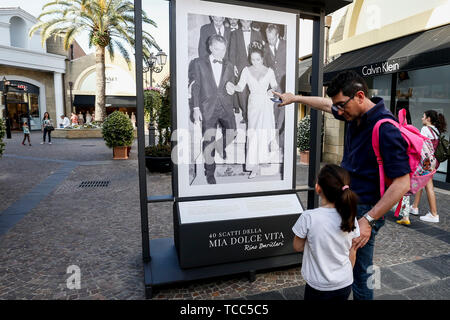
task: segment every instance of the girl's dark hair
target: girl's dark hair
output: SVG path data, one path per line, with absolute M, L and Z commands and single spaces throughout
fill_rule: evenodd
M 447 126 L 445 118 L 443 114 L 439 113 L 434 110 L 428 110 L 424 112 L 425 116 L 430 118 L 431 124 L 435 126 L 439 131 L 441 133 L 445 132 L 447 130 Z
M 45 115 L 47 114 L 48 115 L 48 119 L 50 119 L 50 114 L 47 112 L 45 112 L 43 116 L 43 119 L 45 119 Z
M 355 219 L 357 211 L 356 206 L 357 208 L 358 196 L 349 188 L 342 188 L 345 186 L 350 186 L 350 175 L 346 170 L 336 165 L 330 164 L 326 164 L 320 171 L 318 177 L 318 184 L 321 188 L 326 199 L 335 205 L 337 211 L 340 215 L 342 219 L 342 222 L 340 227 L 343 232 L 352 232 L 355 228 Z

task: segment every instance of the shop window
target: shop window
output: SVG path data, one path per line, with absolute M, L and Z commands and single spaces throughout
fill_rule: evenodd
M 408 78 L 404 84 L 399 83 L 397 90 L 409 91 L 411 95 L 409 98 L 409 106 L 412 123 L 416 128 L 421 129 L 423 125 L 421 119 L 425 111 L 432 109 L 444 115 L 448 125 L 450 122 L 450 66 L 443 66 L 411 71 L 408 72 Z M 435 176 L 435 179 L 442 181 L 446 180 L 448 160 L 440 165 L 438 172 Z M 448 137 L 449 126 L 445 135 Z
M 37 130 L 41 129 L 41 125 L 39 109 L 39 96 L 36 94 L 29 94 L 29 100 L 30 120 L 30 124 L 32 125 L 29 127 L 33 130 Z
M 379 97 L 383 98 L 385 105 L 386 109 L 390 109 L 391 95 L 391 87 L 392 77 L 389 73 L 389 75 L 384 75 L 375 77 L 365 78 L 367 84 L 369 89 L 369 97 Z

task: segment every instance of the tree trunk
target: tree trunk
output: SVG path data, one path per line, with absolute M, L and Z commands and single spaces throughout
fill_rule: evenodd
M 105 48 L 100 46 L 96 46 L 96 88 L 95 95 L 96 93 L 95 102 L 95 121 L 103 122 L 106 115 L 105 102 L 106 87 L 105 64 Z

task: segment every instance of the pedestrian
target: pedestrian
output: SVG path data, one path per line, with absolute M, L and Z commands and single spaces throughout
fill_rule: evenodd
M 31 146 L 30 137 L 30 133 L 29 128 L 27 122 L 28 121 L 24 121 L 23 125 L 22 129 L 23 127 L 24 138 L 22 142 L 22 145 L 25 145 L 25 141 L 27 138 L 29 145 L 30 146 Z
M 423 114 L 422 121 L 423 126 L 421 130 L 421 134 L 426 137 L 430 138 L 432 140 L 434 149 L 436 150 L 439 140 L 439 135 L 447 131 L 447 126 L 446 121 L 444 115 L 433 110 L 428 110 Z M 439 217 L 437 210 L 436 200 L 433 183 L 431 178 L 425 187 L 427 195 L 430 211 L 425 215 L 420 217 L 420 220 L 427 222 L 439 223 Z M 410 209 L 409 213 L 415 215 L 419 215 L 418 207 L 423 190 L 423 188 L 416 193 L 414 201 Z M 439 162 L 436 168 L 439 166 Z
M 294 249 L 299 252 L 303 251 L 302 270 L 302 275 L 306 282 L 304 300 L 348 300 L 353 282 L 353 268 L 356 258 L 356 250 L 352 243 L 352 239 L 359 236 L 359 227 L 356 219 L 357 195 L 350 188 L 350 175 L 346 170 L 336 165 L 329 164 L 321 168 L 315 188 L 316 193 L 320 196 L 321 204 L 319 208 L 308 210 L 302 213 L 292 229 L 295 235 L 293 243 Z
M 55 130 L 54 129 L 53 124 L 50 118 L 50 116 L 48 112 L 45 112 L 44 115 L 42 122 L 43 128 L 43 142 L 41 142 L 41 144 L 45 144 L 45 142 L 47 134 L 48 134 L 48 144 L 52 144 L 51 139 L 51 131 Z
M 409 218 L 410 206 L 410 196 L 403 196 L 401 206 L 399 213 L 399 217 L 403 217 L 395 222 L 402 225 L 410 225 L 411 223 Z M 391 210 L 395 212 L 397 208 L 398 204 L 398 203 L 393 206 Z
M 73 112 L 72 111 L 71 116 L 70 121 L 71 119 L 71 125 L 73 126 L 78 125 L 78 116 Z
M 60 116 L 61 119 L 60 128 L 65 128 L 70 126 L 70 121 L 68 117 L 63 114 L 63 115 Z
M 346 71 L 337 75 L 327 88 L 327 95 L 331 98 L 299 96 L 289 93 L 273 93 L 282 99 L 281 107 L 296 102 L 305 104 L 317 110 L 332 113 L 335 118 L 346 122 L 346 132 L 344 146 L 344 153 L 341 166 L 349 172 L 351 177 L 351 183 L 350 187 L 358 196 L 357 215 L 360 232 L 360 236 L 353 240 L 357 250 L 356 261 L 354 271 L 353 296 L 355 300 L 373 300 L 373 287 L 369 279 L 373 272 L 373 255 L 376 235 L 385 222 L 383 217 L 402 197 L 410 188 L 410 174 L 409 158 L 407 154 L 407 145 L 398 128 L 389 123 L 384 123 L 380 128 L 380 149 L 386 176 L 391 179 L 392 183 L 381 198 L 380 193 L 380 184 L 379 169 L 372 143 L 372 131 L 377 121 L 386 118 L 396 120 L 394 116 L 385 106 L 383 99 L 379 97 L 368 99 L 368 87 L 363 78 L 353 71 Z

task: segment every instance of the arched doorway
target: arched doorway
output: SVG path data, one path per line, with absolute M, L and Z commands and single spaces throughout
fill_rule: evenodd
M 22 81 L 14 80 L 10 80 L 6 96 L 6 108 L 4 108 L 2 117 L 6 119 L 6 113 L 7 111 L 11 130 L 19 131 L 22 130 L 23 121 L 27 121 L 31 130 L 41 130 L 39 103 L 39 97 L 40 91 L 38 86 Z M 3 83 L 0 82 L 0 91 L 5 99 Z

